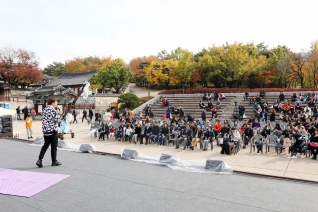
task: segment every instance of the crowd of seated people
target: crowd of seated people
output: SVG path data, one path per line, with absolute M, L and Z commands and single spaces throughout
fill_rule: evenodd
M 245 95 L 245 99 L 249 99 L 250 103 L 253 107 L 255 120 L 259 120 L 262 124 L 261 127 L 254 125 L 259 123 L 258 121 L 250 122 L 252 124 L 246 123 L 241 127 L 240 131 L 244 136 L 244 144 L 243 149 L 247 144 L 255 132 L 252 133 L 252 129 L 258 128 L 260 132 L 257 132 L 265 138 L 269 135 L 279 131 L 278 136 L 284 138 L 280 140 L 283 149 L 286 143 L 285 157 L 290 158 L 297 158 L 297 154 L 300 153 L 300 158 L 304 158 L 304 154 L 303 150 L 306 149 L 307 151 L 311 150 L 312 158 L 316 160 L 318 144 L 317 143 L 317 148 L 314 144 L 318 142 L 318 137 L 315 133 L 316 129 L 318 134 L 318 105 L 316 105 L 317 97 L 314 93 L 300 94 L 297 96 L 295 92 L 290 99 L 285 96 L 283 92 L 280 92 L 278 99 L 274 101 L 272 105 L 270 105 L 258 94 L 256 98 Z M 279 122 L 288 124 L 288 126 L 282 133 L 277 126 L 274 128 L 272 123 Z M 275 120 L 276 113 L 280 113 L 279 120 Z M 291 156 L 287 155 L 287 150 L 292 152 Z M 268 113 L 270 113 L 269 120 L 267 120 Z
M 223 138 L 229 138 L 223 140 L 223 142 L 217 144 L 222 147 L 221 154 L 229 154 L 228 143 L 234 139 L 239 140 L 237 133 L 239 134 L 237 121 L 235 126 L 237 127 L 237 131 L 230 127 L 228 123 L 224 123 L 223 127 L 219 120 L 212 118 L 210 124 L 209 120 L 205 121 L 195 118 L 188 113 L 187 116 L 167 118 L 161 120 L 160 118 L 156 120 L 146 117 L 146 119 L 138 118 L 126 119 L 121 116 L 120 119 L 108 120 L 102 120 L 102 121 L 99 127 L 99 135 L 98 140 L 104 140 L 110 136 L 110 132 L 118 140 L 136 144 L 138 143 L 147 145 L 151 144 L 166 145 L 173 136 L 177 136 L 175 139 L 175 148 L 178 149 L 181 145 L 185 151 L 187 148 L 194 151 L 199 143 L 201 151 L 207 151 L 209 145 L 216 140 Z
M 114 127 L 104 120 L 101 123 L 99 132 L 99 140 L 104 140 L 112 132 L 116 139 L 133 143 L 166 145 L 169 139 L 176 137 L 174 141 L 176 149 L 183 147 L 183 149 L 196 150 L 198 143 L 203 151 L 207 151 L 208 147 L 215 141 L 217 145 L 221 146 L 221 154 L 229 154 L 230 143 L 235 139 L 242 142 L 243 149 L 249 144 L 255 135 L 260 135 L 264 138 L 264 142 L 260 142 L 257 146 L 257 152 L 261 151 L 266 139 L 270 135 L 277 135 L 280 139 L 281 148 L 285 150 L 284 156 L 287 158 L 296 158 L 299 153 L 300 158 L 304 158 L 304 149 L 308 150 L 310 149 L 313 159 L 317 159 L 318 145 L 314 146 L 318 141 L 318 106 L 314 97 L 309 98 L 301 100 L 299 96 L 293 95 L 289 101 L 281 92 L 276 101 L 271 104 L 264 99 L 265 94 L 258 94 L 255 99 L 247 95 L 251 103 L 254 110 L 253 116 L 249 120 L 220 123 L 221 122 L 214 113 L 210 121 L 206 116 L 206 111 L 217 110 L 220 106 L 220 101 L 218 98 L 214 104 L 210 101 L 212 97 L 208 94 L 198 105 L 202 110 L 201 119 L 195 118 L 189 114 L 186 114 L 184 110 L 181 106 L 175 107 L 172 105 L 168 104 L 163 120 L 151 118 L 149 112 L 146 117 L 141 116 L 137 119 L 130 116 L 130 110 L 126 111 L 126 116 L 122 116 L 117 120 L 110 120 L 110 122 L 117 121 L 118 125 Z M 151 105 L 147 105 L 144 111 L 151 111 Z M 276 113 L 281 113 L 280 120 L 275 119 Z M 209 101 L 204 105 L 204 100 Z M 242 145 L 238 141 L 236 145 Z M 309 144 L 310 140 L 313 145 Z M 284 127 L 280 127 L 285 123 Z

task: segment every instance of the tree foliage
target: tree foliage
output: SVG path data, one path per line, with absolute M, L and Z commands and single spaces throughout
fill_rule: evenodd
M 65 64 L 64 64 L 60 62 L 53 62 L 53 63 L 48 65 L 48 66 L 43 69 L 43 73 L 50 76 L 57 76 L 55 77 L 59 76 L 65 72 Z
M 12 85 L 26 85 L 37 82 L 41 81 L 43 79 L 43 75 L 38 66 L 39 64 L 34 52 L 22 49 L 15 49 L 11 47 L 4 47 L 0 49 L 0 79 Z
M 97 70 L 102 67 L 111 65 L 112 59 L 111 61 L 111 57 L 104 57 L 90 56 L 88 57 L 83 58 L 81 57 L 77 57 L 71 60 L 67 60 L 65 63 L 65 71 L 71 73 L 89 72 L 95 70 Z
M 131 108 L 129 107 L 135 106 L 139 104 L 139 99 L 135 94 L 129 93 L 125 93 L 121 94 L 118 98 L 117 103 L 124 103 L 126 107 Z
M 221 46 L 212 46 L 208 48 L 204 48 L 195 54 L 180 47 L 170 52 L 163 50 L 159 52 L 156 57 L 149 58 L 145 57 L 132 61 L 133 67 L 128 67 L 135 72 L 136 82 L 139 85 L 146 85 L 150 83 L 166 89 L 170 86 L 189 86 L 194 87 L 200 85 L 204 87 L 248 87 L 252 88 L 259 87 L 280 87 L 284 88 L 291 87 L 318 87 L 318 40 L 311 43 L 310 51 L 293 52 L 286 46 L 278 46 L 270 49 L 265 43 L 260 43 L 256 45 L 253 43 L 241 43 L 235 42 L 231 44 L 227 43 Z
M 124 65 L 120 63 L 120 60 L 115 60 L 114 64 L 107 66 L 101 67 L 98 71 L 97 75 L 92 77 L 89 82 L 94 85 L 99 85 L 103 88 L 114 88 L 116 91 L 116 93 L 120 93 L 121 89 L 127 86 L 128 84 L 129 79 L 132 75 L 129 69 L 124 66 Z

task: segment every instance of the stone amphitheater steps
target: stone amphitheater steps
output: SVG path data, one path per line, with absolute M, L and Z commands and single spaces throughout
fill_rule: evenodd
M 244 98 L 242 98 L 242 99 L 238 104 L 239 106 L 239 103 L 243 103 L 242 104 L 245 108 L 245 114 L 248 119 L 250 116 L 254 116 L 254 112 L 252 106 L 253 105 L 249 105 L 249 100 L 244 100 Z M 278 96 L 280 95 L 274 94 L 276 95 L 271 94 L 267 94 L 264 98 L 261 98 L 262 102 L 265 99 L 269 106 L 272 106 L 275 100 L 278 100 Z M 290 100 L 292 95 L 290 94 L 285 95 L 285 99 L 286 99 Z M 278 111 L 275 116 L 276 118 L 274 119 L 278 120 L 279 118 L 280 113 Z M 268 115 L 268 120 L 271 113 L 270 108 L 269 108 Z M 233 111 L 233 115 L 239 114 L 237 113 Z
M 186 115 L 190 114 L 191 115 L 195 118 L 200 118 L 202 113 L 203 109 L 199 108 L 199 103 L 202 99 L 202 94 L 195 94 L 193 95 L 182 95 L 172 96 L 162 95 L 162 98 L 166 98 L 170 101 L 170 105 L 175 107 L 176 108 L 180 106 L 185 110 Z M 158 100 L 158 101 L 152 104 L 152 110 L 154 113 L 154 117 L 157 118 L 163 118 L 164 113 L 165 113 L 167 108 L 166 107 L 162 107 L 160 100 Z M 218 109 L 218 115 L 220 115 L 221 119 L 225 119 L 229 118 L 227 117 L 222 118 L 227 107 L 233 103 L 233 99 L 235 99 L 235 96 L 228 96 L 227 95 L 226 100 L 222 100 L 220 105 L 221 107 L 219 111 Z M 207 119 L 211 119 L 212 117 L 212 112 L 208 111 L 206 112 L 207 118 Z M 216 101 L 211 100 L 215 108 L 216 105 Z M 208 102 L 209 101 L 204 101 L 205 106 L 207 106 Z M 175 114 L 176 118 L 179 115 Z M 138 116 L 138 113 L 134 115 Z M 145 114 L 143 110 L 143 115 Z M 230 116 L 232 115 L 228 115 L 226 116 Z

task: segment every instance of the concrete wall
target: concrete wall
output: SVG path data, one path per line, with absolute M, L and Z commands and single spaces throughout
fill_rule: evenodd
M 110 103 L 113 102 L 117 102 L 118 98 L 119 95 L 110 95 L 104 94 L 106 95 L 99 95 L 95 96 L 95 111 L 99 110 L 103 112 L 104 111 L 108 108 Z
M 19 105 L 21 110 L 22 109 L 23 109 L 26 105 L 29 109 L 34 108 L 34 104 L 31 102 L 26 102 L 28 103 L 22 102 L 0 102 L 0 104 L 5 104 L 3 103 L 9 104 L 9 109 L 11 110 L 15 110 Z

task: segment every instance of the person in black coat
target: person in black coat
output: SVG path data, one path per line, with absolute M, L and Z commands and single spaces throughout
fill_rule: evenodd
M 179 116 L 180 118 L 185 116 L 184 110 L 183 110 L 181 106 L 179 108 Z
M 318 149 L 318 148 L 314 147 L 310 145 L 309 144 L 311 151 L 312 155 L 313 155 L 312 159 L 316 160 L 317 159 Z M 313 137 L 311 137 L 310 142 L 317 144 L 318 144 L 318 129 L 315 129 L 315 133 Z
M 297 130 L 294 129 L 292 132 L 292 136 L 295 140 L 296 141 L 294 145 L 292 146 L 293 148 L 293 156 L 290 158 L 297 158 L 297 152 L 300 152 L 300 157 L 303 158 L 305 157 L 301 154 L 303 153 L 302 150 L 306 143 L 302 135 L 303 134 L 298 133 Z
M 205 92 L 202 98 L 202 102 L 203 101 L 207 100 L 207 94 Z
M 242 104 L 241 102 L 238 108 L 239 112 L 239 120 L 242 121 L 243 120 L 243 116 L 245 111 L 245 108 Z
M 72 113 L 73 117 L 73 123 L 76 121 L 77 124 L 78 122 L 76 118 L 77 116 L 77 113 L 75 109 L 74 108 Z
M 214 101 L 217 101 L 219 98 L 219 94 L 216 92 L 214 92 Z
M 17 119 L 17 120 L 21 120 L 20 116 L 21 112 L 20 106 L 19 105 L 17 109 L 16 107 Z
M 82 124 L 85 117 L 86 121 L 87 121 L 87 111 L 85 107 L 83 110 L 83 111 Z
M 136 128 L 134 130 L 134 134 L 137 134 L 137 140 L 134 140 L 135 145 L 137 141 L 139 139 L 140 139 L 141 135 L 142 127 L 141 129 L 141 125 L 142 124 L 138 123 Z M 140 144 L 142 144 L 142 141 L 140 140 Z
M 207 151 L 208 145 L 211 141 L 212 144 L 213 140 L 213 139 L 215 136 L 211 126 L 209 126 L 207 131 L 205 131 L 204 136 L 204 138 L 203 151 Z
M 274 108 L 272 108 L 272 112 L 270 116 L 270 122 L 275 122 L 275 120 L 276 112 Z
M 207 106 L 209 110 L 210 110 L 214 107 L 212 102 L 210 100 L 208 103 L 208 106 Z
M 221 130 L 221 132 L 223 140 L 223 144 L 220 144 L 222 148 L 220 153 L 223 154 L 225 153 L 226 149 L 230 148 L 229 147 L 229 144 L 228 144 L 230 141 L 229 134 L 230 136 L 230 129 L 227 123 L 225 123 Z
M 204 108 L 201 114 L 202 121 L 205 121 L 206 119 L 206 113 Z
M 285 97 L 283 93 L 281 91 L 279 97 L 280 102 L 283 102 L 285 99 Z
M 253 136 L 253 129 L 252 131 L 251 126 L 252 125 L 248 124 L 244 132 L 244 144 L 243 148 L 245 148 L 249 141 Z
M 151 139 L 153 142 L 157 142 L 157 141 L 159 137 L 160 129 L 157 122 L 154 122 L 154 127 L 153 125 L 151 135 Z
M 24 119 L 25 121 L 28 116 L 29 110 L 26 105 L 25 108 L 22 109 L 22 111 L 24 115 Z
M 100 124 L 101 117 L 100 110 L 98 110 L 96 114 L 95 112 L 95 121 L 98 121 Z
M 181 137 L 176 140 L 176 149 L 180 148 L 179 147 L 179 143 L 182 142 L 183 142 L 184 148 L 185 151 L 187 144 L 188 141 L 189 143 L 192 136 L 192 130 L 190 129 L 190 125 L 188 125 L 190 124 L 186 125 L 186 129 L 183 130 L 181 136 Z
M 94 114 L 92 108 L 90 108 L 88 112 L 88 116 L 90 120 L 91 121 Z
M 109 127 L 105 119 L 102 124 L 100 130 L 99 128 L 100 135 L 98 141 L 105 140 L 105 136 L 106 134 L 108 140 L 109 136 L 108 138 L 109 134 Z
M 205 106 L 203 102 L 201 101 L 200 100 L 199 107 L 201 108 L 205 108 Z
M 163 128 L 162 126 L 161 131 L 159 137 L 158 141 L 159 139 L 159 144 L 161 145 L 165 145 L 165 141 L 167 136 L 169 133 L 169 129 L 167 123 L 164 123 Z
M 146 138 L 146 142 L 145 145 L 149 144 L 148 143 L 148 140 L 151 135 L 152 129 L 152 125 L 151 127 L 150 122 L 146 123 L 146 126 L 144 130 L 144 134 L 141 134 L 140 139 L 140 144 L 143 144 L 143 140 L 144 136 Z

